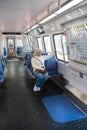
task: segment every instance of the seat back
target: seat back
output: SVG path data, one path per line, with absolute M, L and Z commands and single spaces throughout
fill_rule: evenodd
M 3 82 L 4 78 L 4 72 L 2 62 L 0 58 L 0 82 Z
M 19 55 L 22 54 L 23 50 L 23 48 L 21 47 L 17 47 L 16 53 Z
M 48 72 L 49 76 L 52 76 L 50 77 L 55 76 L 62 76 L 62 73 L 59 73 L 58 70 L 58 62 L 55 56 L 52 56 L 51 58 L 45 61 L 45 65 L 46 69 Z
M 5 46 L 4 49 L 4 56 L 7 56 L 7 52 Z
M 31 54 L 28 54 L 27 57 L 27 68 L 30 70 L 32 70 L 31 59 L 32 58 Z
M 49 71 L 53 72 L 57 72 L 58 70 L 58 63 L 55 56 L 52 56 L 51 58 L 45 61 L 45 66 L 48 72 L 51 72 Z

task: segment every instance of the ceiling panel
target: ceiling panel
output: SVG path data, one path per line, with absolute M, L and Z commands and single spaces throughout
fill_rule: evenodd
M 0 30 L 3 32 L 22 32 L 20 31 L 24 30 L 25 27 L 30 25 L 30 21 L 40 13 L 41 13 L 41 11 L 48 7 L 48 5 L 52 3 L 53 2 L 55 1 L 53 0 L 45 0 L 43 3 L 43 0 L 0 0 Z

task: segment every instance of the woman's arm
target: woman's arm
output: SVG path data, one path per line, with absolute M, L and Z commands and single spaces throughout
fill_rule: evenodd
M 53 51 L 50 55 L 44 56 L 44 60 L 47 60 L 51 58 L 55 53 L 55 51 Z

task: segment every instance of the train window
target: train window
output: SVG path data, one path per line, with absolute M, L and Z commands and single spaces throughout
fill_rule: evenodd
M 47 52 L 49 53 L 52 52 L 52 48 L 50 38 L 49 36 L 44 36 L 43 38 L 44 40 L 46 51 Z
M 63 46 L 64 56 L 65 62 L 68 62 L 68 52 L 66 42 L 66 38 L 64 34 L 62 37 L 62 42 Z
M 28 52 L 30 50 L 29 41 L 27 36 L 23 36 L 22 40 L 23 44 L 23 50 L 24 52 Z
M 33 40 L 32 35 L 28 35 L 28 43 L 29 47 L 28 45 L 29 49 L 30 52 L 33 51 Z
M 8 39 L 8 48 L 14 48 L 14 39 Z
M 17 46 L 19 47 L 23 47 L 22 39 L 21 38 L 17 38 Z
M 43 51 L 43 48 L 41 38 L 37 38 L 38 45 L 41 51 Z
M 53 37 L 56 50 L 57 58 L 60 60 L 64 61 L 65 59 L 65 62 L 68 62 L 68 53 L 66 43 L 65 35 L 63 34 L 55 34 Z
M 60 60 L 64 60 L 62 47 L 62 35 L 57 35 L 57 34 L 53 36 L 54 40 L 54 42 L 56 50 L 57 58 Z

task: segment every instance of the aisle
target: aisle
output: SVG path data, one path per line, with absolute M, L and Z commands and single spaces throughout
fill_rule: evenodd
M 76 127 L 79 123 L 80 125 L 82 124 L 78 122 L 76 123 L 75 122 L 67 124 L 61 124 L 53 121 L 43 104 L 42 102 L 42 98 L 48 95 L 62 93 L 62 90 L 57 86 L 50 80 L 48 80 L 46 84 L 43 87 L 41 91 L 37 93 L 33 92 L 33 87 L 35 80 L 36 79 L 33 79 L 25 69 L 22 61 L 12 61 L 7 63 L 7 68 L 5 74 L 5 81 L 3 85 L 3 88 L 0 89 L 0 130 L 58 130 L 56 129 L 63 130 L 75 130 L 72 128 L 76 125 Z M 86 121 L 85 119 L 85 121 L 84 124 Z

